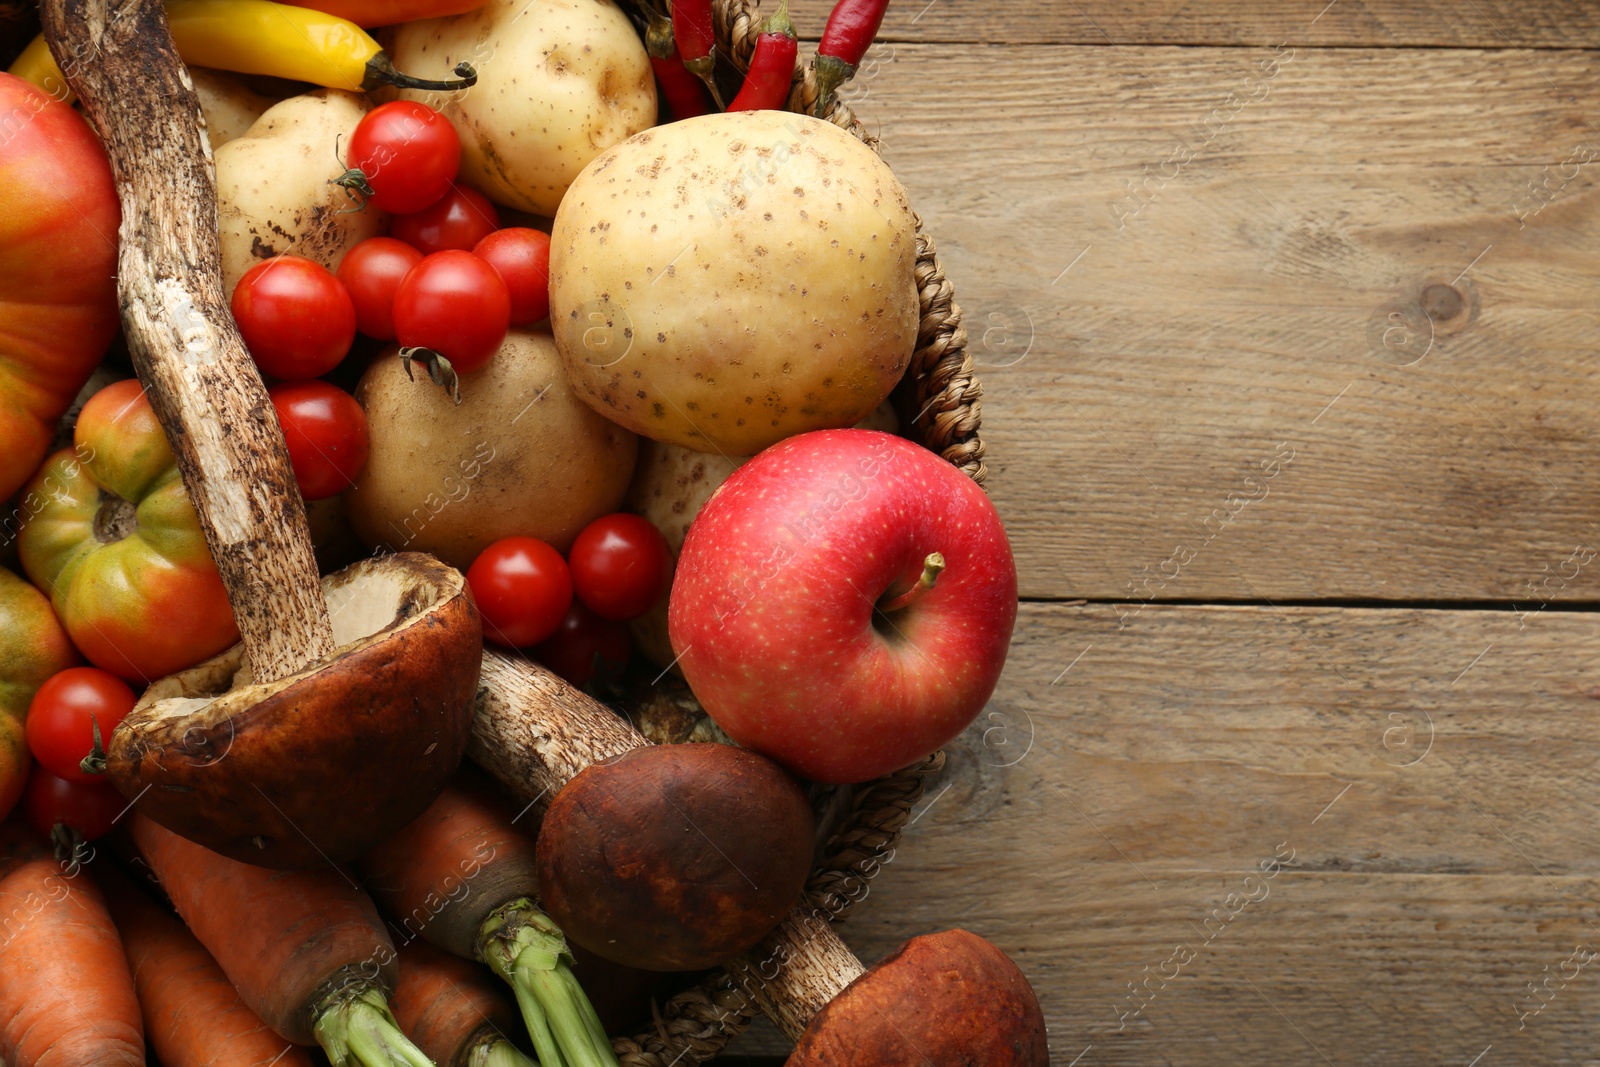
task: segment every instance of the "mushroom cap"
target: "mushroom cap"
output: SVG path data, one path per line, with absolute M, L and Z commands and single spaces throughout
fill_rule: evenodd
M 106 773 L 145 816 L 190 840 L 243 863 L 282 869 L 307 869 L 352 859 L 420 814 L 449 780 L 466 751 L 481 661 L 481 621 L 460 573 L 426 555 L 403 553 L 363 561 L 322 580 L 338 647 L 334 658 L 272 683 L 252 683 L 241 645 L 152 685 L 109 739 Z
M 555 796 L 539 832 L 537 851 L 542 906 L 572 941 L 613 962 L 644 970 L 685 971 L 714 966 L 753 946 L 791 910 L 800 895 L 812 861 L 815 820 L 803 791 L 783 769 L 758 754 L 714 742 L 641 747 L 585 769 Z
M 981 937 L 960 929 L 915 937 L 849 985 L 814 1017 L 786 1063 L 786 1067 L 1049 1067 L 1044 1017 L 1036 996 L 1024 975 L 1004 953 Z

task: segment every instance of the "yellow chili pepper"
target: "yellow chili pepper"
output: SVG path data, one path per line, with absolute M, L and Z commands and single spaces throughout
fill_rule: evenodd
M 412 88 L 447 90 L 463 88 L 476 83 L 476 72 L 465 62 L 455 68 L 459 81 L 437 81 L 412 78 L 397 71 L 377 42 L 354 22 L 306 8 L 262 0 L 169 0 L 166 6 L 170 28 L 180 56 L 188 64 L 250 74 L 267 75 L 352 91 L 370 90 L 384 84 Z M 31 42 L 9 70 L 63 100 L 72 95 L 42 36 Z

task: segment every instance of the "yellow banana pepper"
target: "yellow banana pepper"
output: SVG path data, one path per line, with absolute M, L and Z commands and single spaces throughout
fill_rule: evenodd
M 180 56 L 188 64 L 250 74 L 267 75 L 352 91 L 365 91 L 383 85 L 446 90 L 464 88 L 476 82 L 476 75 L 469 64 L 457 65 L 458 81 L 435 81 L 412 78 L 396 71 L 376 41 L 354 22 L 306 8 L 260 0 L 169 0 L 166 6 L 170 28 Z M 31 42 L 9 70 L 62 100 L 72 95 L 42 36 Z

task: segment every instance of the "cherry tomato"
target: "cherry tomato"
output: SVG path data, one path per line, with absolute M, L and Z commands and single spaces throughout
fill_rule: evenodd
M 573 587 L 567 564 L 558 551 L 544 541 L 520 535 L 499 540 L 482 551 L 469 569 L 466 577 L 483 620 L 485 638 L 506 648 L 528 647 L 550 638 L 561 624 L 572 603 Z
M 491 265 L 466 251 L 449 250 L 428 255 L 407 273 L 397 292 L 394 311 L 397 339 L 402 347 L 427 349 L 446 357 L 458 374 L 481 368 L 497 351 L 509 327 L 510 295 L 505 283 Z
M 371 192 L 369 202 L 379 210 L 399 214 L 417 213 L 431 206 L 448 192 L 460 166 L 461 142 L 451 122 L 437 111 L 419 102 L 400 100 L 378 106 L 361 120 L 350 139 L 349 166 L 361 174 L 346 177 L 364 181 Z
M 268 389 L 284 434 L 296 480 L 303 498 L 309 502 L 334 496 L 352 484 L 367 462 L 370 444 L 368 423 L 363 409 L 350 394 L 324 381 L 283 382 Z
M 349 250 L 339 264 L 336 275 L 345 286 L 352 300 L 359 332 L 378 340 L 395 340 L 393 313 L 395 295 L 406 273 L 423 258 L 422 252 L 403 242 L 389 237 L 375 237 L 362 241 Z
M 108 744 L 112 732 L 134 706 L 135 693 L 124 681 L 107 671 L 92 667 L 74 667 L 53 675 L 35 693 L 27 714 L 25 730 L 28 747 L 39 764 L 58 777 L 73 782 L 104 782 L 103 775 L 85 774 L 78 765 L 93 749 L 94 725 L 98 723 L 102 744 Z
M 628 513 L 614 513 L 592 521 L 577 537 L 568 556 L 575 590 L 580 600 L 602 618 L 621 622 L 644 615 L 669 592 L 672 570 L 671 552 L 662 533 L 647 519 Z
M 507 284 L 512 300 L 511 325 L 528 325 L 549 317 L 549 265 L 551 240 L 548 234 L 530 228 L 514 227 L 495 231 L 488 235 L 473 248 L 473 253 L 491 264 Z
M 279 378 L 314 378 L 336 367 L 352 346 L 356 329 L 355 306 L 341 281 L 319 264 L 301 257 L 284 255 L 260 263 L 244 275 L 232 295 L 231 308 L 244 340 L 259 369 Z
M 600 673 L 613 673 L 625 666 L 631 654 L 631 643 L 627 629 L 620 623 L 603 619 L 585 607 L 580 600 L 574 599 L 566 616 L 553 636 L 530 650 L 532 657 L 575 686 L 584 687 Z
M 497 208 L 485 196 L 472 188 L 460 185 L 452 185 L 450 191 L 431 206 L 419 212 L 395 217 L 391 223 L 390 235 L 411 245 L 427 255 L 446 250 L 469 251 L 486 236 L 499 228 L 500 222 Z
M 48 836 L 55 825 L 61 824 L 76 830 L 87 842 L 108 834 L 117 819 L 130 805 L 108 781 L 88 782 L 69 781 L 51 773 L 43 767 L 35 766 L 29 778 L 24 795 L 23 810 L 30 824 L 40 833 Z

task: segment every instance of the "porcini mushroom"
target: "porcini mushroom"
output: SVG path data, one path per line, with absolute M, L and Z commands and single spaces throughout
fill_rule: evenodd
M 395 556 L 366 562 L 321 583 L 303 509 L 272 403 L 232 320 L 221 277 L 214 167 L 201 127 L 198 100 L 173 44 L 160 0 L 44 0 L 40 12 L 51 49 L 109 153 L 123 212 L 118 279 L 125 331 L 136 369 L 169 438 L 236 616 L 242 641 L 237 649 L 153 687 L 110 739 L 106 769 L 112 781 L 148 817 L 217 852 L 260 866 L 309 867 L 349 858 L 421 812 L 454 770 L 465 748 L 482 626 L 457 573 L 419 556 Z
M 1044 1020 L 1036 998 L 1022 975 L 998 949 L 974 935 L 957 931 L 917 938 L 869 972 L 836 934 L 822 910 L 803 900 L 751 950 L 725 964 L 738 985 L 807 1056 L 820 1057 L 796 1061 L 797 1067 L 834 1067 L 845 1064 L 918 1067 L 1043 1067 L 1048 1064 Z M 514 792 L 546 805 L 588 765 L 615 758 L 649 743 L 632 726 L 601 704 L 531 662 L 486 649 L 469 756 Z M 883 1009 L 899 989 L 913 999 L 916 1023 L 907 1017 L 908 1034 L 932 1059 L 909 1042 L 898 1046 L 863 1021 L 874 1005 Z M 862 1058 L 838 1060 L 860 1040 Z M 903 1020 L 891 1014 L 889 1029 Z

